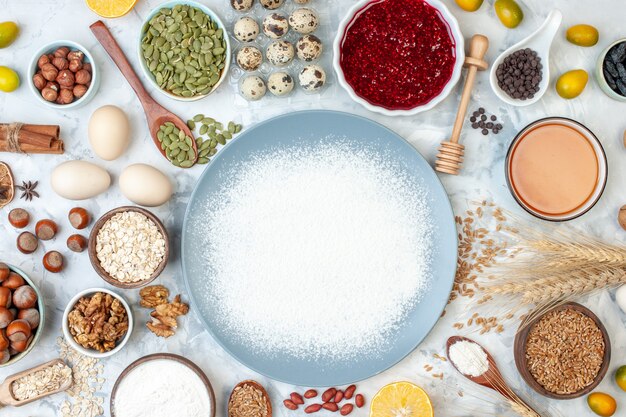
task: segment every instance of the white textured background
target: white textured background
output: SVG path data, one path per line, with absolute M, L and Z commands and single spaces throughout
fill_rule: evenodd
M 91 268 L 86 254 L 68 255 L 68 268 L 61 274 L 51 274 L 42 269 L 40 259 L 45 250 L 65 247 L 64 241 L 71 232 L 65 220 L 68 210 L 75 205 L 56 196 L 49 187 L 49 171 L 60 162 L 72 159 L 92 160 L 106 167 L 116 181 L 121 170 L 130 163 L 141 162 L 149 163 L 169 174 L 177 186 L 172 201 L 152 211 L 162 218 L 174 242 L 178 245 L 185 206 L 201 168 L 184 171 L 174 169 L 154 150 L 139 102 L 87 27 L 99 18 L 80 0 L 0 0 L 1 20 L 15 20 L 21 25 L 21 36 L 11 47 L 0 50 L 0 65 L 13 66 L 24 78 L 32 55 L 43 44 L 59 39 L 70 39 L 86 45 L 95 57 L 102 76 L 100 91 L 93 101 L 79 110 L 53 111 L 36 104 L 26 84 L 13 94 L 0 93 L 1 122 L 17 121 L 41 124 L 61 124 L 67 151 L 64 156 L 23 156 L 3 154 L 0 158 L 11 165 L 17 180 L 39 180 L 42 198 L 31 203 L 14 202 L 10 207 L 23 206 L 38 218 L 51 217 L 63 227 L 56 241 L 47 242 L 32 256 L 19 255 L 14 245 L 17 232 L 6 223 L 6 209 L 0 215 L 0 259 L 17 265 L 33 276 L 46 295 L 48 318 L 43 337 L 31 355 L 16 365 L 0 370 L 0 378 L 57 356 L 55 340 L 60 333 L 61 314 L 67 302 L 78 290 L 104 284 Z M 609 182 L 603 197 L 594 209 L 580 219 L 563 226 L 581 228 L 610 242 L 626 242 L 626 233 L 616 224 L 617 209 L 626 202 L 626 151 L 622 145 L 622 133 L 626 127 L 626 105 L 606 98 L 592 78 L 582 97 L 571 101 L 561 100 L 552 88 L 537 105 L 521 109 L 506 107 L 491 93 L 486 73 L 481 73 L 473 97 L 472 110 L 480 104 L 499 116 L 506 128 L 497 136 L 483 137 L 479 132 L 466 128 L 463 135 L 467 155 L 462 176 L 444 177 L 443 181 L 458 213 L 466 209 L 467 201 L 485 197 L 521 213 L 507 191 L 503 175 L 503 159 L 509 142 L 517 131 L 533 120 L 547 116 L 567 116 L 584 123 L 600 138 L 609 159 Z M 496 55 L 534 30 L 554 6 L 560 8 L 564 15 L 563 27 L 583 22 L 595 25 L 602 32 L 599 44 L 592 48 L 580 48 L 565 42 L 563 28 L 553 45 L 550 63 L 553 75 L 575 68 L 582 68 L 593 74 L 598 55 L 608 44 L 626 35 L 626 9 L 622 0 L 524 0 L 526 19 L 516 30 L 505 29 L 497 19 L 488 0 L 478 12 L 472 14 L 461 11 L 451 0 L 444 0 L 458 19 L 466 38 L 479 31 L 492 39 L 486 60 L 493 60 Z M 319 99 L 291 104 L 274 100 L 271 106 L 258 106 L 251 110 L 240 106 L 231 88 L 225 84 L 210 98 L 191 104 L 181 104 L 153 94 L 164 105 L 185 118 L 201 112 L 224 121 L 232 119 L 250 126 L 254 122 L 297 109 L 323 108 L 349 111 L 377 120 L 407 138 L 432 161 L 438 143 L 449 135 L 457 104 L 458 92 L 432 111 L 412 118 L 388 118 L 369 113 L 350 102 L 347 95 L 334 86 Z M 156 338 L 143 327 L 149 311 L 137 308 L 135 312 L 136 329 L 127 348 L 112 358 L 104 361 L 106 381 L 103 396 L 110 390 L 119 372 L 132 361 L 146 354 L 165 351 L 181 354 L 195 361 L 212 380 L 218 399 L 218 415 L 224 415 L 226 398 L 236 382 L 248 378 L 257 379 L 268 387 L 273 399 L 276 415 L 288 416 L 280 403 L 294 388 L 271 381 L 244 368 L 221 349 L 203 329 L 193 313 L 184 318 L 177 335 L 167 340 Z M 457 302 L 418 350 L 393 368 L 359 385 L 369 399 L 384 384 L 399 380 L 410 380 L 422 385 L 432 397 L 438 416 L 490 415 L 494 412 L 477 402 L 456 397 L 457 386 L 468 388 L 447 364 L 438 362 L 434 371 L 444 372 L 444 384 L 424 373 L 423 364 L 436 364 L 432 353 L 442 353 L 445 340 L 454 333 L 451 325 L 463 306 Z M 87 122 L 92 111 L 105 104 L 114 104 L 126 110 L 132 124 L 132 144 L 125 155 L 117 161 L 104 164 L 93 156 L 87 140 Z M 626 361 L 624 316 L 614 303 L 612 294 L 605 292 L 584 301 L 603 320 L 612 337 L 613 357 L 609 373 Z M 161 1 L 142 0 L 128 16 L 106 22 L 137 69 L 136 45 L 141 21 Z M 531 392 L 516 374 L 512 357 L 513 325 L 502 335 L 474 336 L 492 351 L 506 376 L 521 393 L 544 405 L 549 403 Z M 20 409 L 2 409 L 2 416 L 55 416 L 63 394 Z M 106 193 L 83 204 L 96 217 L 113 208 L 127 203 L 115 183 Z M 312 0 L 328 18 L 327 22 L 333 29 L 353 1 Z M 175 291 L 183 291 L 178 252 L 174 251 L 169 265 L 159 281 Z M 575 412 L 591 415 L 582 398 L 566 402 L 548 402 L 566 416 Z M 626 399 L 608 377 L 598 389 L 614 394 L 621 404 L 619 415 L 626 415 Z M 223 16 L 229 9 L 227 0 L 204 0 Z M 134 303 L 138 300 L 138 291 L 124 294 Z M 485 398 L 479 389 L 469 388 L 472 393 Z M 365 416 L 368 412 L 362 409 L 354 415 Z

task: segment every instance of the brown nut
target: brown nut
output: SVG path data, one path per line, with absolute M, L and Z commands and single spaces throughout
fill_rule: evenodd
M 77 72 L 76 71 L 75 82 L 78 84 L 87 85 L 91 80 L 91 73 L 85 69 L 82 69 Z
M 89 72 L 90 73 L 94 72 L 92 70 L 92 64 L 88 62 L 83 64 L 83 69 Z
M 16 208 L 9 211 L 8 219 L 11 225 L 16 228 L 22 228 L 26 227 L 29 223 L 30 217 L 29 213 L 25 210 L 21 208 Z
M 71 50 L 67 47 L 60 47 L 54 52 L 54 56 L 57 57 L 66 58 L 68 55 L 70 51 Z
M 90 216 L 86 209 L 79 207 L 75 207 L 70 210 L 68 217 L 70 224 L 75 228 L 80 230 L 86 228 L 90 221 Z
M 39 57 L 37 65 L 40 70 L 45 64 L 50 63 L 50 59 L 49 59 L 48 55 L 44 54 Z
M 6 280 L 2 282 L 2 286 L 11 290 L 15 290 L 20 287 L 26 284 L 26 283 L 22 276 L 16 273 L 12 272 L 11 272 L 9 276 Z
M 82 51 L 76 50 L 68 53 L 67 58 L 70 60 L 77 60 L 81 62 L 82 62 L 84 58 L 84 54 Z
M 0 262 L 0 283 L 6 280 L 9 276 L 11 271 L 10 270 L 8 266 L 4 263 Z
M 4 349 L 6 350 L 0 351 L 0 364 L 4 364 L 8 362 L 10 360 L 11 356 L 11 355 L 8 349 Z
M 50 63 L 52 62 L 52 61 L 55 57 L 54 53 L 51 53 L 47 55 Z
M 45 241 L 50 240 L 57 234 L 58 228 L 55 222 L 49 219 L 44 219 L 37 222 L 35 229 L 36 236 L 40 239 Z
M 33 336 L 31 335 L 28 339 L 21 341 L 13 342 L 12 341 L 10 346 L 12 350 L 18 353 L 24 352 L 28 347 L 32 341 L 33 340 Z
M 47 82 L 47 81 L 40 72 L 37 72 L 33 77 L 33 84 L 37 89 L 41 91 L 45 86 Z
M 77 59 L 71 59 L 69 62 L 68 69 L 74 73 L 82 69 L 83 65 L 82 61 L 81 61 Z
M 51 102 L 55 102 L 58 97 L 58 93 L 55 89 L 48 87 L 46 87 L 42 89 L 41 93 L 44 100 Z
M 69 104 L 73 102 L 74 98 L 73 89 L 67 88 L 62 88 L 57 98 L 56 102 L 59 104 Z
M 12 343 L 20 341 L 28 340 L 30 337 L 32 332 L 29 323 L 25 320 L 19 319 L 15 320 L 9 324 L 6 330 L 6 334 L 9 339 Z
M 12 292 L 10 288 L 4 287 L 0 287 L 0 307 L 7 308 L 7 309 L 11 306 L 12 300 Z
M 31 286 L 27 285 L 23 285 L 15 290 L 13 293 L 13 305 L 19 309 L 27 309 L 35 307 L 37 304 L 38 297 L 36 292 Z
M 37 250 L 38 246 L 38 241 L 36 236 L 29 232 L 23 232 L 18 236 L 17 241 L 17 247 L 22 253 L 27 254 L 32 253 Z
M 5 329 L 15 318 L 13 314 L 9 309 L 4 307 L 0 307 L 0 329 Z M 1 351 L 1 346 L 0 349 Z
M 72 88 L 75 83 L 75 78 L 74 73 L 67 69 L 66 69 L 59 72 L 55 80 L 62 87 Z
M 45 269 L 53 273 L 57 273 L 63 270 L 64 263 L 64 259 L 62 254 L 57 251 L 49 251 L 44 255 L 43 260 L 43 265 Z
M 52 64 L 50 63 L 45 63 L 41 68 L 41 73 L 46 80 L 50 81 L 54 81 L 57 77 L 59 72 L 57 68 Z
M 621 207 L 618 214 L 618 221 L 621 227 L 625 230 L 626 230 L 626 205 L 625 205 Z
M 88 240 L 83 236 L 78 234 L 75 234 L 70 236 L 67 240 L 67 246 L 71 251 L 79 253 L 83 252 L 87 248 L 88 244 Z
M 78 99 L 84 96 L 88 90 L 88 86 L 80 84 L 76 84 L 73 89 L 73 95 Z
M 365 404 L 365 399 L 363 395 L 361 394 L 357 394 L 355 398 L 355 404 L 358 408 L 362 408 Z
M 40 322 L 40 315 L 39 311 L 35 308 L 28 308 L 30 309 L 19 310 L 16 318 L 26 320 L 29 324 L 32 330 L 35 330 L 39 326 Z
M 55 57 L 52 62 L 52 63 L 59 71 L 64 70 L 69 68 L 69 61 L 65 58 L 59 57 Z
M 1 330 L 0 331 L 0 351 L 3 351 L 9 348 L 10 342 L 5 333 L 5 330 L 3 329 Z

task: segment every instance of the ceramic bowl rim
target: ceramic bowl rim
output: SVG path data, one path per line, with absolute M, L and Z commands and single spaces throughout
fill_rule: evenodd
M 622 43 L 626 43 L 626 37 L 624 37 L 615 41 L 605 48 L 599 55 L 596 67 L 596 78 L 601 89 L 607 96 L 617 101 L 626 102 L 626 96 L 623 96 L 617 93 L 610 88 L 603 74 L 605 57 L 607 56 L 609 51 L 615 46 Z
M 543 312 L 528 323 L 517 329 L 514 340 L 514 361 L 519 374 L 529 387 L 539 394 L 548 398 L 559 400 L 567 400 L 581 397 L 593 391 L 602 382 L 608 371 L 610 364 L 612 354 L 611 349 L 610 337 L 603 322 L 592 310 L 581 304 L 576 302 L 566 302 Z M 598 373 L 590 385 L 576 392 L 569 394 L 556 394 L 544 388 L 537 382 L 528 369 L 525 353 L 529 333 L 534 325 L 545 316 L 551 312 L 565 310 L 572 309 L 584 315 L 592 320 L 601 331 L 605 345 L 605 349 L 602 364 Z
M 170 251 L 169 235 L 162 221 L 152 212 L 144 208 L 136 206 L 121 206 L 110 210 L 101 216 L 94 224 L 91 230 L 88 240 L 88 253 L 91 264 L 96 273 L 107 283 L 115 287 L 122 289 L 134 289 L 143 287 L 154 281 L 163 272 L 169 261 Z M 163 259 L 157 268 L 149 278 L 141 281 L 133 282 L 122 282 L 110 276 L 101 266 L 96 253 L 96 244 L 97 234 L 107 221 L 116 214 L 129 211 L 136 212 L 145 216 L 154 223 L 165 241 L 165 253 Z
M 232 49 L 228 32 L 227 27 L 216 12 L 207 6 L 194 0 L 170 0 L 158 5 L 152 9 L 143 21 L 141 25 L 137 45 L 137 55 L 143 75 L 147 78 L 150 85 L 166 97 L 183 102 L 191 102 L 203 99 L 214 93 L 229 75 L 231 61 Z M 172 8 L 177 5 L 188 5 L 199 9 L 216 22 L 219 28 L 223 29 L 227 47 L 225 53 L 226 57 L 224 66 L 219 80 L 207 94 L 190 97 L 181 97 L 164 90 L 160 88 L 153 76 L 149 71 L 142 53 L 141 42 L 145 32 L 145 28 L 150 20 L 162 9 Z
M 584 215 L 592 209 L 601 198 L 607 185 L 609 173 L 608 160 L 603 145 L 593 131 L 578 121 L 565 117 L 546 117 L 533 121 L 519 131 L 509 145 L 505 159 L 504 167 L 507 186 L 510 193 L 519 206 L 538 219 L 554 222 L 563 222 L 573 220 Z M 539 124 L 550 121 L 568 122 L 575 125 L 587 133 L 587 137 L 593 139 L 597 147 L 592 145 L 598 161 L 599 169 L 599 175 L 598 182 L 591 197 L 584 203 L 582 207 L 565 216 L 552 216 L 539 213 L 528 206 L 518 197 L 514 189 L 510 175 L 509 167 L 514 147 L 528 130 Z M 601 175 L 603 171 L 604 175 Z
M 100 77 L 98 67 L 92 55 L 86 47 L 77 42 L 69 40 L 57 40 L 47 43 L 38 49 L 31 60 L 28 69 L 28 78 L 27 82 L 30 90 L 35 96 L 37 101 L 51 108 L 59 110 L 77 108 L 89 102 L 95 95 L 99 87 Z M 59 104 L 45 100 L 43 98 L 40 91 L 35 87 L 32 79 L 36 72 L 38 60 L 41 55 L 50 53 L 63 45 L 83 52 L 85 56 L 85 61 L 91 64 L 92 68 L 92 78 L 90 86 L 84 96 L 68 104 Z
M 358 0 L 350 9 L 339 25 L 336 37 L 333 42 L 333 67 L 339 83 L 348 94 L 353 101 L 361 105 L 370 111 L 388 116 L 412 116 L 432 109 L 446 99 L 454 89 L 461 78 L 465 60 L 465 40 L 459 25 L 458 21 L 445 4 L 440 0 L 423 0 L 428 4 L 438 10 L 450 29 L 450 34 L 456 42 L 456 60 L 452 74 L 450 79 L 440 93 L 428 102 L 410 109 L 394 110 L 388 109 L 371 103 L 358 95 L 346 80 L 341 65 L 341 45 L 345 37 L 346 30 L 352 21 L 356 18 L 357 14 L 369 4 L 375 2 L 380 2 L 386 0 Z
M 111 391 L 110 400 L 110 409 L 111 417 L 115 417 L 116 416 L 114 407 L 117 391 L 121 382 L 135 369 L 147 362 L 159 360 L 168 360 L 183 364 L 184 365 L 195 373 L 202 381 L 207 389 L 207 391 L 211 405 L 210 415 L 205 417 L 215 417 L 216 413 L 216 400 L 215 393 L 209 378 L 203 370 L 195 363 L 189 359 L 177 354 L 169 353 L 155 353 L 153 354 L 145 355 L 134 361 L 122 371 L 116 380 Z
M 92 287 L 78 292 L 68 303 L 64 311 L 62 321 L 62 329 L 65 340 L 72 348 L 89 357 L 100 359 L 109 357 L 122 350 L 129 340 L 133 330 L 133 314 L 129 304 L 122 296 L 115 292 L 105 288 Z M 68 316 L 72 309 L 81 297 L 95 293 L 100 292 L 109 294 L 120 301 L 124 307 L 127 313 L 129 323 L 127 332 L 121 341 L 117 344 L 115 348 L 110 351 L 102 353 L 96 351 L 92 349 L 87 349 L 79 345 L 73 338 L 69 330 Z
M 34 289 L 38 297 L 37 304 L 40 317 L 40 322 L 34 333 L 33 339 L 25 351 L 13 356 L 5 364 L 0 364 L 0 368 L 6 367 L 16 363 L 28 355 L 33 349 L 36 344 L 39 340 L 44 329 L 46 315 L 45 312 L 45 303 L 43 298 L 43 294 L 31 278 L 21 269 L 11 264 L 5 263 L 11 271 L 16 273 L 22 277 L 28 285 Z

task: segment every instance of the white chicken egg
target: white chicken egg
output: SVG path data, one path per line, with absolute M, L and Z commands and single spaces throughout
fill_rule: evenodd
M 85 200 L 96 196 L 102 193 L 108 189 L 111 183 L 111 179 L 109 173 L 102 168 L 89 162 L 76 160 L 63 163 L 59 165 L 52 171 L 51 178 L 51 185 L 54 191 L 61 197 L 71 200 Z
M 88 133 L 90 143 L 96 155 L 103 159 L 108 161 L 117 159 L 122 155 L 128 146 L 130 139 L 129 135 L 130 131 L 130 125 L 126 114 L 118 107 L 111 105 L 106 105 L 96 110 L 92 115 L 89 122 Z
M 157 169 L 149 165 L 143 164 L 134 164 L 127 167 L 122 173 L 119 180 L 120 189 L 126 198 L 139 205 L 151 207 L 162 205 L 170 199 L 173 191 L 172 184 L 167 176 Z

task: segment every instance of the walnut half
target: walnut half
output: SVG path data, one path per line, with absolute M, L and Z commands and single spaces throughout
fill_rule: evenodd
M 150 308 L 154 308 L 150 315 L 152 320 L 146 323 L 148 329 L 158 336 L 167 338 L 174 335 L 177 325 L 177 317 L 188 313 L 190 307 L 186 304 L 181 302 L 181 298 L 180 294 L 175 297 L 172 303 L 168 302 L 169 290 L 163 286 L 159 285 L 145 287 L 140 292 L 141 299 L 140 305 Z

